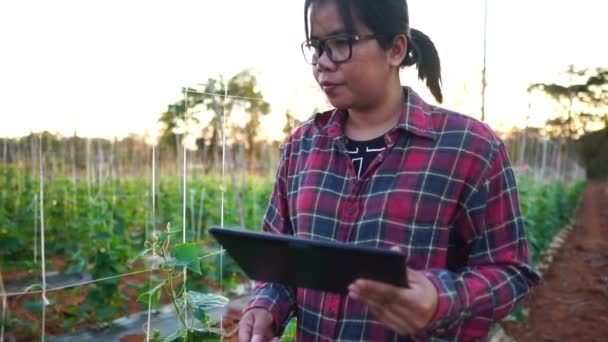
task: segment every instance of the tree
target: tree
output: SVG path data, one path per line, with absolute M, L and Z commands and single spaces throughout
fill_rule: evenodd
M 608 153 L 605 152 L 608 150 L 608 124 L 605 129 L 584 135 L 578 142 L 578 146 L 581 159 L 586 168 L 587 174 L 587 178 L 592 179 L 608 179 Z
M 554 100 L 562 109 L 559 116 L 546 122 L 550 137 L 559 139 L 560 145 L 558 156 L 558 171 L 562 172 L 562 163 L 561 156 L 565 145 L 565 155 L 570 158 L 575 139 L 588 136 L 590 132 L 603 126 L 608 128 L 608 69 L 602 68 L 577 70 L 572 64 L 565 73 L 569 79 L 568 85 L 539 83 L 531 85 L 528 90 L 529 92 L 540 91 Z M 588 171 L 590 167 L 597 167 L 592 161 L 597 151 L 591 150 L 591 144 L 587 143 L 581 143 L 579 139 L 579 154 Z M 588 143 L 590 139 L 583 139 Z
M 569 85 L 537 83 L 532 85 L 528 88 L 528 92 L 541 91 L 554 100 L 563 109 L 558 117 L 547 121 L 547 125 L 552 137 L 560 136 L 570 140 L 588 133 L 601 125 L 606 123 L 608 119 L 608 69 L 602 68 L 576 70 L 571 64 L 566 73 L 570 79 Z
M 176 130 L 187 122 L 200 123 L 200 119 L 196 114 L 195 108 L 211 114 L 211 119 L 203 128 L 196 140 L 197 148 L 202 151 L 207 163 L 207 172 L 215 166 L 221 155 L 223 120 L 237 107 L 242 108 L 249 116 L 244 127 L 225 127 L 236 143 L 242 142 L 248 161 L 254 160 L 260 153 L 257 140 L 261 116 L 268 114 L 270 110 L 270 104 L 264 100 L 262 92 L 257 89 L 257 78 L 251 70 L 245 70 L 226 81 L 221 77 L 208 79 L 202 89 L 184 88 L 184 99 L 168 106 L 168 110 L 162 114 L 159 120 L 163 125 L 163 131 L 161 135 L 161 143 L 174 147 L 178 142 Z
M 295 118 L 291 112 L 290 110 L 287 110 L 285 114 L 286 118 L 286 123 L 283 129 L 283 133 L 284 133 L 286 138 L 288 138 L 293 132 L 301 123 L 301 121 Z
M 263 94 L 257 88 L 257 79 L 251 70 L 244 70 L 229 80 L 228 85 L 228 92 L 232 97 L 226 103 L 226 109 L 230 112 L 237 106 L 241 107 L 249 114 L 249 118 L 244 128 L 245 148 L 248 161 L 252 161 L 259 156 L 260 149 L 256 142 L 260 124 L 260 118 L 270 112 L 270 104 L 263 99 Z

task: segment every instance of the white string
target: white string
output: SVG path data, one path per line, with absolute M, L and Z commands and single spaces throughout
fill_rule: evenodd
M 0 273 L 0 294 L 2 297 L 2 311 L 1 315 L 0 334 L 0 342 L 1 342 L 5 341 L 4 336 L 5 325 L 7 308 L 7 298 L 4 286 L 2 275 L 1 271 Z
M 198 94 L 209 95 L 216 96 L 220 96 L 226 98 L 240 99 L 245 100 L 264 101 L 264 99 L 262 98 L 257 98 L 240 96 L 230 95 L 227 94 L 227 88 L 224 93 L 224 94 L 208 92 L 201 92 L 197 91 Z
M 228 84 L 224 83 L 224 96 L 222 108 L 222 155 L 221 196 L 221 204 L 220 227 L 224 229 L 224 218 L 225 196 L 226 191 L 225 178 L 226 150 L 226 119 L 227 121 L 226 112 L 226 104 L 227 98 Z M 221 254 L 220 252 L 220 293 L 223 293 L 223 249 Z M 222 327 L 222 335 L 223 333 L 223 315 L 220 315 L 220 327 Z
M 196 214 L 195 205 L 196 193 L 196 189 L 192 189 L 191 191 L 190 189 L 190 208 L 191 206 L 190 215 L 190 223 L 191 227 L 190 230 L 192 231 L 193 235 L 195 235 L 194 233 L 196 229 L 196 220 L 195 216 Z
M 153 236 L 156 236 L 156 227 L 155 204 L 155 196 L 156 182 L 155 180 L 156 176 L 155 172 L 156 144 L 157 143 L 153 142 L 152 147 L 152 209 L 151 207 L 152 215 L 152 232 Z M 151 302 L 152 296 L 149 296 L 148 303 L 147 321 L 146 332 L 146 342 L 150 342 L 151 317 Z M 151 289 L 152 275 L 152 271 L 150 271 L 149 280 L 149 286 Z M 153 257 L 155 254 L 155 250 L 153 245 Z M 149 237 L 146 238 L 149 240 Z
M 152 216 L 153 220 L 152 229 L 154 235 L 156 232 L 156 218 L 155 209 L 156 187 L 156 142 L 153 142 L 152 151 Z
M 227 92 L 228 86 L 226 83 L 224 86 L 224 97 L 222 109 L 222 169 L 221 182 L 222 186 L 221 191 L 221 211 L 220 224 L 221 228 L 224 228 L 224 221 L 225 199 L 226 188 L 225 179 L 226 152 L 226 141 L 227 137 L 226 130 L 226 108 Z M 224 255 L 220 254 L 220 291 L 223 291 L 223 256 Z
M 46 271 L 45 242 L 45 236 L 44 213 L 44 183 L 43 164 L 44 162 L 42 156 L 42 140 L 39 140 L 39 168 L 40 176 L 39 174 L 40 182 L 40 236 L 41 258 L 42 286 L 42 290 L 41 295 L 43 303 L 42 315 L 41 330 L 41 341 L 44 342 L 45 334 L 46 306 L 50 304 L 46 296 Z
M 34 258 L 34 263 L 37 261 L 38 257 L 37 252 L 38 254 L 38 195 L 36 194 L 35 193 L 34 198 L 35 213 L 34 220 L 34 248 L 33 252 Z M 1 338 L 0 342 L 2 342 Z
M 68 284 L 56 287 L 51 288 L 47 288 L 45 292 L 47 293 L 64 289 L 69 288 L 83 286 L 97 283 L 105 281 L 143 273 L 152 271 L 155 268 L 147 268 L 123 274 L 117 275 L 86 281 Z M 30 294 L 40 294 L 44 292 L 41 290 L 39 291 L 31 291 L 13 292 L 9 292 L 5 293 L 6 297 L 12 297 Z M 221 254 L 226 250 L 222 249 L 208 254 L 207 254 L 198 258 L 200 260 Z M 30 288 L 36 286 L 33 285 L 28 287 Z
M 205 190 L 204 185 L 201 189 L 200 201 L 199 208 L 199 214 L 197 228 L 197 240 L 198 242 L 201 238 L 201 232 L 203 224 L 204 205 L 205 195 Z
M 182 242 L 186 244 L 186 208 L 187 202 L 186 198 L 187 180 L 187 153 L 186 144 L 184 143 L 184 139 L 182 139 L 183 149 L 183 163 L 182 167 L 183 181 L 182 193 L 183 193 L 182 227 Z M 188 88 L 186 88 L 184 92 L 185 101 L 184 120 L 185 125 L 187 130 L 187 126 L 188 116 L 187 114 L 188 110 Z M 187 301 L 188 301 L 187 296 L 184 296 L 184 322 L 188 322 Z M 183 266 L 183 277 L 184 287 L 187 291 L 187 266 Z M 184 133 L 184 138 L 186 137 L 185 131 Z

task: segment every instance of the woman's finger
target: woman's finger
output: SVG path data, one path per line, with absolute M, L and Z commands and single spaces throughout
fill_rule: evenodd
M 250 312 L 249 314 L 245 314 L 244 316 L 239 323 L 239 329 L 238 333 L 239 341 L 243 342 L 247 342 L 251 341 L 251 334 L 253 327 L 253 316 Z
M 351 298 L 359 300 L 363 299 L 366 301 L 372 301 L 379 304 L 386 304 L 390 302 L 398 296 L 397 288 L 391 285 L 370 280 L 357 280 L 354 284 L 349 287 L 349 292 L 355 296 Z
M 410 334 L 416 331 L 415 328 L 415 324 L 411 321 L 413 314 L 407 310 L 395 305 L 387 306 L 379 306 L 375 304 L 367 305 L 373 315 L 380 321 L 392 330 L 401 335 Z

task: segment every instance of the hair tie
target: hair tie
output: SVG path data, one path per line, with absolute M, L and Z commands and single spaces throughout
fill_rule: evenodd
M 408 34 L 407 37 L 406 35 L 408 44 L 406 56 L 405 61 L 406 66 L 410 66 L 416 64 L 418 60 L 419 56 L 419 53 L 417 44 L 416 44 L 412 35 Z

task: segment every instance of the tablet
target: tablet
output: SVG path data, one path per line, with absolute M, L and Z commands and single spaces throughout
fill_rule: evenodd
M 272 282 L 300 288 L 305 288 L 343 294 L 348 293 L 348 287 L 355 279 L 364 278 L 380 281 L 407 288 L 407 274 L 404 254 L 396 251 L 329 241 L 303 238 L 287 235 L 248 231 L 242 229 L 213 227 L 208 230 L 250 278 L 257 281 Z

